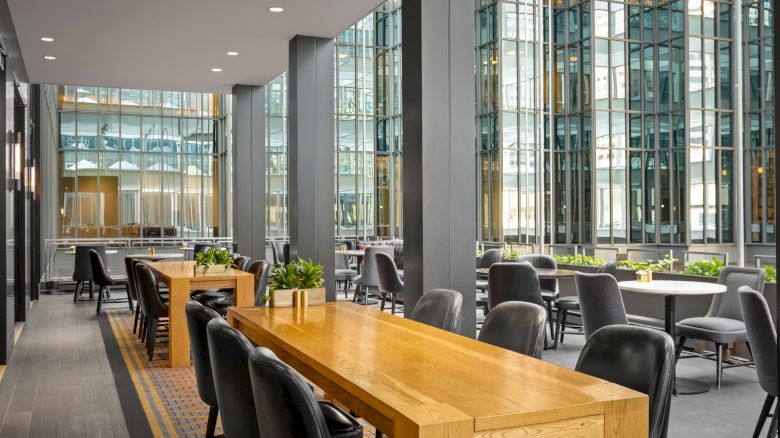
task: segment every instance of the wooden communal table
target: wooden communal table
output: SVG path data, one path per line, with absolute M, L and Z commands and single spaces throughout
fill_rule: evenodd
M 648 400 L 644 394 L 549 363 L 373 309 L 345 302 L 302 308 L 230 308 L 227 320 L 254 343 L 271 349 L 282 359 L 327 393 L 385 433 L 397 437 L 487 437 L 510 436 L 646 438 L 648 434 Z
M 567 270 L 544 268 L 535 268 L 538 278 L 543 280 L 548 279 L 556 279 L 572 277 L 574 276 L 575 271 L 571 270 Z M 489 273 L 489 268 L 477 268 L 476 271 L 477 274 L 487 276 Z
M 190 350 L 188 332 L 185 314 L 185 305 L 190 299 L 190 291 L 195 290 L 222 289 L 234 289 L 233 304 L 239 306 L 250 306 L 254 304 L 253 283 L 254 275 L 232 268 L 228 274 L 217 276 L 195 276 L 193 271 L 194 261 L 161 261 L 148 264 L 154 272 L 158 280 L 168 285 L 169 289 L 169 366 L 174 367 L 190 367 Z

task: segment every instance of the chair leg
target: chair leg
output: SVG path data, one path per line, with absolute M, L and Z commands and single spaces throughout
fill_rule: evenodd
M 138 326 L 139 321 L 140 307 L 141 306 L 136 306 L 135 310 L 133 332 L 133 334 L 136 334 Z
M 133 313 L 134 309 L 134 305 L 132 300 L 129 288 L 129 284 L 127 287 L 127 297 L 129 308 L 131 313 Z
M 716 381 L 716 388 L 721 389 L 723 366 L 722 359 L 723 361 L 723 344 L 716 344 L 716 361 L 717 359 L 716 368 L 716 374 L 717 372 Z
M 83 282 L 81 281 L 77 281 L 76 286 L 74 291 L 74 295 L 73 300 L 75 302 L 77 301 L 80 294 L 81 289 L 83 285 Z
M 356 286 L 355 292 L 352 299 L 353 303 L 356 303 L 358 294 L 360 289 L 360 286 Z
M 774 401 L 775 397 L 769 394 L 767 395 L 761 410 L 760 415 L 753 434 L 753 438 L 757 438 L 759 437 L 765 423 L 766 419 L 769 415 L 770 410 Z
M 780 418 L 780 413 L 777 411 L 780 407 L 779 403 L 775 408 L 767 435 L 767 438 L 777 438 L 778 434 L 778 422 Z
M 213 438 L 214 436 L 218 414 L 218 407 L 210 407 L 207 424 L 206 433 L 206 438 Z
M 555 330 L 553 338 L 553 350 L 557 350 L 557 346 L 559 341 L 559 337 L 561 334 L 561 329 L 564 312 L 559 309 L 556 320 Z
M 99 315 L 100 314 L 103 297 L 104 292 L 104 288 L 102 285 L 99 289 L 98 293 L 98 297 L 96 313 Z
M 675 358 L 675 363 L 679 360 L 682 350 L 683 350 L 686 338 L 684 337 L 680 337 L 679 341 L 676 347 Z
M 395 294 L 391 294 L 391 314 L 395 315 L 396 307 L 396 298 L 395 300 L 396 295 Z
M 382 292 L 381 295 L 381 299 L 380 310 L 383 311 L 384 311 L 386 298 L 387 293 Z
M 91 301 L 94 297 L 93 292 L 93 282 L 91 281 L 88 282 L 89 286 L 89 295 Z
M 554 333 L 554 323 L 552 317 L 553 319 L 552 302 L 547 300 L 546 304 L 547 308 L 548 320 L 550 331 L 551 337 Z
M 158 321 L 157 318 L 150 318 L 149 325 L 148 353 L 148 358 L 151 362 L 153 359 L 154 350 L 156 342 Z
M 567 324 L 568 310 L 564 309 L 563 312 L 563 316 L 562 320 L 560 338 L 560 342 L 563 343 L 565 333 Z M 558 311 L 561 312 L 561 310 Z

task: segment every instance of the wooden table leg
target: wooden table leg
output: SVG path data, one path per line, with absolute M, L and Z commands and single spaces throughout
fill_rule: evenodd
M 171 279 L 169 285 L 169 365 L 173 368 L 190 366 L 190 347 L 186 320 L 185 307 L 190 298 L 190 289 L 189 280 L 185 279 Z
M 254 278 L 251 276 L 243 276 L 237 278 L 233 296 L 233 305 L 240 307 L 250 307 L 255 305 L 254 292 Z

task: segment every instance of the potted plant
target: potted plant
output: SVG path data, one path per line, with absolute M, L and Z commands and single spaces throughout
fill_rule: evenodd
M 295 293 L 306 291 L 308 305 L 325 304 L 325 290 L 322 286 L 324 282 L 324 269 L 322 265 L 315 264 L 310 260 L 303 260 L 299 258 L 285 265 L 278 264 L 273 267 L 269 275 L 270 305 L 274 307 L 290 307 L 294 305 Z
M 231 252 L 225 248 L 209 248 L 195 255 L 194 275 L 208 276 L 211 275 L 223 275 L 229 272 L 233 262 Z

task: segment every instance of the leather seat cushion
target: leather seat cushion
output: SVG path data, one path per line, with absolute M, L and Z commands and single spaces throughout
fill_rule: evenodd
M 579 310 L 580 308 L 579 298 L 576 296 L 569 296 L 560 298 L 556 301 L 556 305 L 559 309 L 572 310 Z
M 357 275 L 357 271 L 352 269 L 337 269 L 336 268 L 335 273 L 336 280 L 340 281 L 344 281 L 348 279 L 350 279 L 356 276 Z
M 329 431 L 332 437 L 348 438 L 355 437 L 363 437 L 362 426 L 353 418 L 331 403 L 327 402 L 319 402 L 320 409 L 324 417 Z
M 205 304 L 205 302 L 212 300 L 219 300 L 227 298 L 232 296 L 232 291 L 228 292 L 216 290 L 210 290 L 208 291 L 200 291 L 192 295 L 191 298 L 195 299 L 195 300 Z
M 743 341 L 747 341 L 747 336 L 745 324 L 741 321 L 727 318 L 713 317 L 696 317 L 685 319 L 677 323 L 677 335 L 688 338 L 706 340 L 718 343 L 730 343 Z
M 541 293 L 542 297 L 545 302 L 550 301 L 554 301 L 559 298 L 559 293 L 544 289 L 542 289 Z
M 488 280 L 486 279 L 477 278 L 476 283 L 476 288 L 482 290 L 487 290 L 488 288 Z

